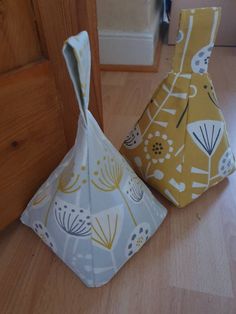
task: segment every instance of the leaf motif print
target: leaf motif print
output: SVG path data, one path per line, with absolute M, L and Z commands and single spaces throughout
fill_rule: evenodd
M 184 34 L 182 30 L 179 30 L 178 35 L 177 33 L 176 43 L 180 43 L 184 38 Z
M 191 63 L 191 65 L 193 72 L 201 74 L 206 73 L 208 69 L 208 65 L 209 61 L 214 45 L 214 41 L 217 30 L 217 28 L 219 17 L 219 9 L 217 8 L 213 8 L 214 12 L 212 27 L 211 31 L 210 40 L 208 44 L 200 49 L 193 57 Z
M 218 165 L 218 171 L 220 175 L 220 176 L 225 177 L 231 174 L 235 168 L 235 159 L 233 154 L 231 148 L 228 148 L 223 154 L 220 159 Z
M 132 149 L 137 147 L 142 141 L 142 136 L 141 131 L 138 124 L 134 127 L 134 129 L 130 131 L 130 132 L 127 136 L 124 141 L 124 146 L 128 149 Z

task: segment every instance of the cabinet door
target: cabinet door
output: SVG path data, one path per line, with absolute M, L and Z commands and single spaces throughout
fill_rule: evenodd
M 236 46 L 236 21 L 235 17 L 236 7 L 236 0 L 173 0 L 172 3 L 171 14 L 171 18 L 169 31 L 168 44 L 175 44 L 176 37 L 178 29 L 178 24 L 180 9 L 191 8 L 206 7 L 217 6 L 222 7 L 222 15 L 221 22 L 217 36 L 216 45 L 225 46 Z
M 0 6 L 0 142 L 0 230 L 18 217 L 39 186 L 56 166 L 73 144 L 77 125 L 78 111 L 74 95 L 61 52 L 64 40 L 69 36 L 75 34 L 84 29 L 88 31 L 90 35 L 93 67 L 91 85 L 91 110 L 102 127 L 102 112 L 97 35 L 95 0 L 62 0 L 58 1 L 38 0 L 1 0 Z

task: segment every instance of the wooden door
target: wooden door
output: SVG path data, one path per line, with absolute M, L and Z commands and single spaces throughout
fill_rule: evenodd
M 92 62 L 91 97 L 90 108 L 97 120 L 102 126 L 102 114 L 97 34 L 95 0 L 60 0 L 56 1 L 40 0 L 0 0 L 0 138 L 0 230 L 18 217 L 39 186 L 43 182 L 73 144 L 77 125 L 78 111 L 72 87 L 65 66 L 61 51 L 64 40 L 69 36 L 77 33 L 82 30 L 87 30 L 90 35 L 92 54 Z

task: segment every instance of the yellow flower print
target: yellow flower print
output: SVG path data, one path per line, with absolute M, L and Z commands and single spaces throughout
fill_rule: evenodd
M 86 167 L 87 166 L 83 165 L 80 167 L 81 173 L 74 173 L 74 161 L 73 161 L 66 167 L 59 178 L 58 189 L 60 192 L 68 194 L 76 192 L 81 189 L 81 187 L 82 185 L 87 183 L 87 179 L 84 177 L 81 176 L 85 175 L 86 177 L 85 173 Z
M 158 162 L 163 163 L 166 159 L 170 159 L 171 157 L 171 153 L 173 152 L 173 148 L 172 146 L 173 142 L 170 138 L 169 140 L 166 134 L 162 134 L 158 131 L 154 132 L 156 133 L 149 133 L 146 140 L 144 142 L 144 150 L 146 159 L 151 161 L 155 164 Z

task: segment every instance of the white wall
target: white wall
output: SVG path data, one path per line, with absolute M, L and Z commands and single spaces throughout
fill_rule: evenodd
M 156 41 L 158 36 L 159 30 L 160 14 L 161 0 L 97 0 L 98 25 L 99 29 L 100 55 L 102 65 L 103 64 L 138 64 L 149 65 L 153 63 L 154 53 L 155 55 Z

